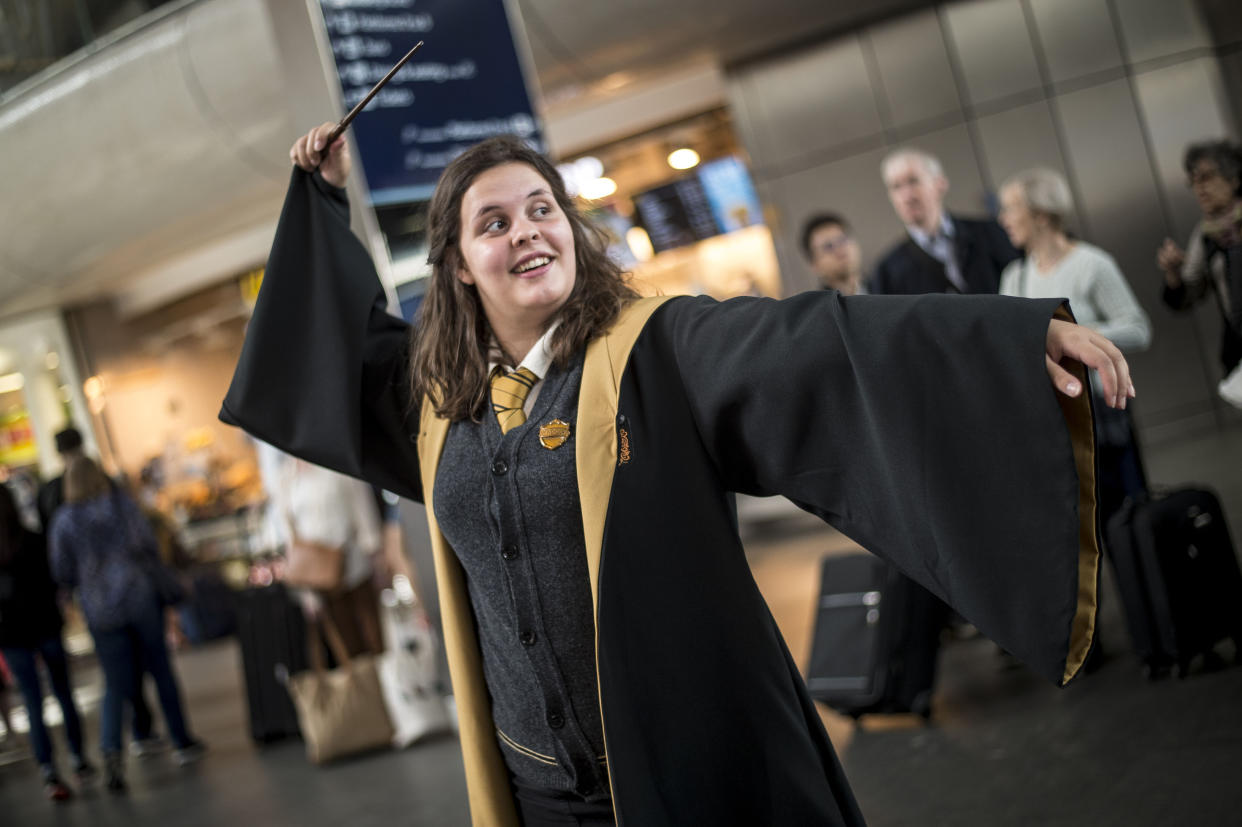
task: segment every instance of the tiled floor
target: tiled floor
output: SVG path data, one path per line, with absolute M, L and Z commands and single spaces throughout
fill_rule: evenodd
M 823 717 L 872 827 L 939 825 L 1128 825 L 1242 825 L 1242 667 L 1155 683 L 1146 683 L 1131 655 L 1115 600 L 1108 600 L 1102 620 L 1102 639 L 1111 657 L 1098 672 L 1061 691 L 1009 663 L 985 639 L 950 643 L 942 655 L 933 726 L 901 717 L 865 720 L 860 728 L 826 711 Z M 165 756 L 131 762 L 131 793 L 119 799 L 97 791 L 57 807 L 41 799 L 34 766 L 17 751 L 0 752 L 0 825 L 228 825 L 460 825 L 469 823 L 459 749 L 453 738 L 441 738 L 404 751 L 377 754 L 321 770 L 308 766 L 296 741 L 258 749 L 247 738 L 237 648 L 230 640 L 177 656 L 194 725 L 212 747 L 202 764 L 178 771 Z M 795 656 L 804 659 L 809 646 L 818 567 L 822 554 L 850 550 L 850 542 L 801 514 L 747 537 L 752 567 Z M 1194 481 L 1210 484 L 1222 493 L 1236 538 L 1242 527 L 1242 429 L 1148 451 L 1148 465 L 1154 484 L 1173 485 Z M 96 733 L 94 669 L 86 662 L 75 675 L 90 706 L 88 732 Z

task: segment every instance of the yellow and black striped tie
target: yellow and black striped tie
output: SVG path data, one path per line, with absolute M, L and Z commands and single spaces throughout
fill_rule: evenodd
M 497 367 L 493 373 L 490 383 L 490 395 L 493 409 L 497 417 L 502 433 L 508 433 L 512 428 L 522 425 L 526 420 L 524 405 L 530 391 L 539 379 L 532 371 L 523 367 L 511 373 L 505 373 L 503 368 Z

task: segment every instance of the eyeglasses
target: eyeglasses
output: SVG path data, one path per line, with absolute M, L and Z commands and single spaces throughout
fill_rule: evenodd
M 850 243 L 851 239 L 848 235 L 842 235 L 835 238 L 827 239 L 821 242 L 817 245 L 820 250 L 826 252 L 834 252 L 843 248 Z
M 1196 171 L 1188 177 L 1188 185 L 1191 187 L 1208 184 L 1215 180 L 1223 177 L 1218 169 L 1207 169 L 1206 170 Z

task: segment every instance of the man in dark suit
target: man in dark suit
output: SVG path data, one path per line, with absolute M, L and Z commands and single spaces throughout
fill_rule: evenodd
M 951 215 L 943 209 L 943 200 L 949 185 L 939 162 L 935 157 L 916 149 L 899 149 L 886 157 L 882 164 L 882 174 L 891 203 L 907 231 L 907 238 L 887 253 L 878 264 L 871 282 L 871 292 L 879 294 L 958 293 L 997 293 L 1001 271 L 1010 262 L 1020 256 L 1002 229 L 993 219 L 971 220 Z

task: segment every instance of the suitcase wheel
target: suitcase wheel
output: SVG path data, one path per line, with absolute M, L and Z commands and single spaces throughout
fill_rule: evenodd
M 1220 671 L 1226 668 L 1227 664 L 1222 656 L 1214 650 L 1209 650 L 1204 653 L 1203 666 L 1205 672 L 1213 672 Z
M 1158 663 L 1146 662 L 1143 667 L 1143 674 L 1148 681 L 1157 681 L 1167 677 L 1169 673 L 1168 667 Z
M 918 694 L 911 703 L 910 711 L 914 714 L 919 716 L 926 722 L 930 721 L 932 712 L 931 699 L 931 694 L 928 690 Z

